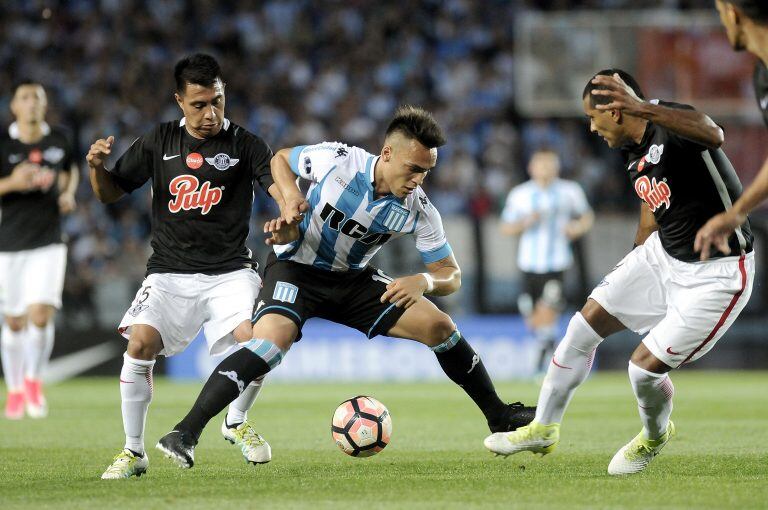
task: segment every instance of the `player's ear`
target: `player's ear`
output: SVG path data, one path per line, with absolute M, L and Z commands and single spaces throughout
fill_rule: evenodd
M 183 99 L 181 95 L 177 92 L 175 94 L 174 92 L 174 97 L 179 107 L 183 109 L 182 107 L 183 103 Z
M 609 110 L 609 112 L 613 121 L 617 124 L 621 124 L 623 119 L 622 113 L 621 110 L 615 109 L 611 109 L 613 110 Z
M 382 148 L 381 155 L 382 159 L 386 162 L 389 162 L 391 158 L 392 154 L 392 149 L 391 145 L 387 144 Z

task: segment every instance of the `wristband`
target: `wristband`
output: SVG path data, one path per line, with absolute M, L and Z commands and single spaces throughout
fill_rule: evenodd
M 435 281 L 431 274 L 424 272 L 426 273 L 420 273 L 425 279 L 427 283 L 427 288 L 425 292 L 426 293 L 432 292 L 434 290 L 435 286 Z

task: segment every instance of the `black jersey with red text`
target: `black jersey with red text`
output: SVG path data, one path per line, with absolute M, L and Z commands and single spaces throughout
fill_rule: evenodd
M 762 60 L 758 59 L 755 68 L 753 76 L 753 84 L 757 100 L 763 117 L 764 122 L 768 127 L 768 68 Z
M 130 193 L 152 179 L 152 253 L 147 265 L 147 273 L 195 273 L 218 274 L 242 268 L 251 263 L 251 254 L 246 245 L 256 183 L 266 191 L 273 182 L 269 164 L 273 152 L 262 139 L 226 119 L 219 134 L 206 139 L 197 139 L 188 134 L 183 119 L 161 124 L 134 142 L 109 171 L 123 190 Z
M 0 252 L 12 252 L 37 248 L 63 242 L 60 224 L 60 212 L 58 202 L 60 192 L 58 184 L 59 172 L 70 172 L 74 161 L 72 144 L 68 133 L 59 128 L 43 125 L 43 137 L 37 143 L 27 144 L 19 140 L 18 129 L 15 122 L 0 140 L 0 178 L 6 178 L 11 174 L 16 166 L 25 161 L 40 166 L 40 188 L 32 191 L 8 193 L 0 197 Z
M 627 163 L 627 169 L 636 194 L 650 207 L 659 226 L 659 234 L 662 245 L 669 255 L 679 260 L 690 262 L 699 260 L 699 254 L 694 252 L 693 247 L 697 231 L 713 216 L 729 208 L 742 193 L 742 186 L 728 158 L 721 149 L 710 149 L 683 137 L 659 125 L 648 122 L 643 138 L 639 144 L 629 144 L 622 147 Z M 732 255 L 751 251 L 753 239 L 748 220 L 728 239 Z M 670 108 L 693 109 L 689 106 L 664 102 L 657 103 Z M 713 254 L 713 258 L 723 257 L 723 253 L 718 251 Z

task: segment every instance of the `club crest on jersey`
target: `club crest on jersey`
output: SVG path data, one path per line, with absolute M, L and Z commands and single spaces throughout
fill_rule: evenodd
M 63 158 L 65 154 L 64 149 L 57 147 L 52 146 L 46 149 L 43 153 L 43 158 L 52 164 L 56 164 L 60 162 Z
M 182 210 L 188 211 L 195 209 L 201 209 L 201 214 L 204 215 L 208 214 L 213 206 L 218 204 L 221 201 L 223 193 L 222 188 L 218 187 L 211 187 L 210 181 L 204 181 L 201 186 L 199 181 L 195 176 L 186 174 L 178 176 L 171 180 L 169 187 L 169 192 L 174 198 L 168 202 L 168 207 L 171 213 L 177 213 Z
M 642 158 L 638 164 L 638 172 L 642 172 L 647 162 L 655 165 L 659 163 L 664 150 L 664 144 L 659 145 L 653 144 L 649 149 L 648 153 Z
M 291 304 L 295 303 L 298 292 L 298 287 L 292 284 L 282 281 L 278 281 L 275 287 L 272 298 L 277 301 L 279 301 Z
M 388 212 L 382 223 L 382 225 L 391 231 L 400 231 L 405 224 L 409 215 L 409 210 L 395 204 L 391 204 Z
M 239 161 L 239 159 L 230 158 L 230 156 L 226 154 L 222 153 L 217 153 L 214 157 L 210 158 L 205 158 L 205 160 L 208 164 L 213 166 L 220 171 L 224 171 L 231 167 L 236 165 Z
M 650 180 L 647 176 L 643 176 L 635 181 L 635 190 L 638 195 L 648 206 L 654 213 L 663 203 L 669 210 L 670 204 L 671 190 L 668 184 L 663 180 L 659 182 L 654 178 Z

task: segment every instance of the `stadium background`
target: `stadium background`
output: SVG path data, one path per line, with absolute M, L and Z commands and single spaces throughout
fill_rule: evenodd
M 519 286 L 513 241 L 498 235 L 498 215 L 509 187 L 525 180 L 528 156 L 538 147 L 554 148 L 562 155 L 563 176 L 580 182 L 597 214 L 596 228 L 576 246 L 577 263 L 566 279 L 570 303 L 580 304 L 588 291 L 632 246 L 638 207 L 617 154 L 590 133 L 579 107 L 581 90 L 593 71 L 617 65 L 637 75 L 648 96 L 692 103 L 726 127 L 726 149 L 745 185 L 751 181 L 765 156 L 765 135 L 751 87 L 752 57 L 731 51 L 710 0 L 479 1 L 465 0 L 406 2 L 278 0 L 225 5 L 216 1 L 81 1 L 5 3 L 0 22 L 0 125 L 10 123 L 9 96 L 13 80 L 29 76 L 45 84 L 49 97 L 49 122 L 71 128 L 81 155 L 95 138 L 115 134 L 118 154 L 156 122 L 180 117 L 173 99 L 172 66 L 179 57 L 194 51 L 207 51 L 219 57 L 227 84 L 227 117 L 262 136 L 274 149 L 323 140 L 340 140 L 378 152 L 384 126 L 396 105 L 413 102 L 433 111 L 450 137 L 425 187 L 441 213 L 463 271 L 463 289 L 442 302 L 488 362 L 495 378 L 526 376 L 527 339 L 514 305 Z M 88 368 L 88 373 L 117 374 L 123 343 L 114 329 L 142 279 L 148 251 L 150 193 L 147 188 L 106 207 L 92 197 L 83 157 L 78 210 L 63 222 L 70 248 L 63 309 L 59 316 L 52 376 L 59 379 Z M 360 335 L 319 324 L 309 330 L 274 378 L 428 378 L 441 376 L 429 354 L 411 343 L 363 340 Z M 751 216 L 757 237 L 758 274 L 751 304 L 714 352 L 695 366 L 722 368 L 765 368 L 768 364 L 761 323 L 768 304 L 761 256 L 767 240 L 764 210 Z M 420 262 L 409 240 L 384 249 L 375 263 L 394 275 L 420 270 Z M 622 368 L 638 337 L 628 334 L 609 339 L 600 349 L 599 366 Z M 265 196 L 256 197 L 251 246 L 261 261 L 267 252 L 259 234 L 261 222 L 275 212 Z M 206 357 L 193 349 L 165 369 L 193 376 Z M 318 358 L 334 369 L 318 369 Z

